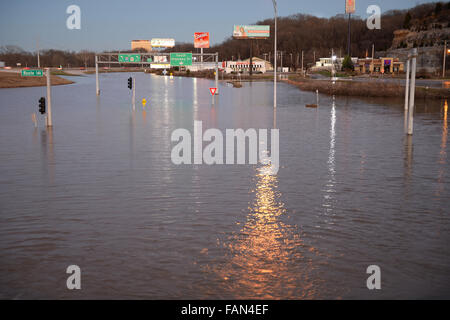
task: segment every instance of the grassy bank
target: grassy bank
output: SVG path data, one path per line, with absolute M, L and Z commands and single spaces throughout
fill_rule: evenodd
M 54 70 L 56 71 L 51 71 L 51 75 L 62 76 L 82 76 L 79 74 L 75 74 L 71 73 L 61 70 Z
M 404 86 L 398 84 L 378 82 L 364 82 L 360 81 L 356 82 L 350 81 L 337 81 L 334 83 L 328 80 L 315 80 L 296 78 L 291 78 L 283 81 L 293 85 L 305 91 L 318 91 L 323 94 L 342 96 L 369 97 L 404 97 L 405 93 L 405 89 Z M 421 99 L 435 99 L 450 98 L 450 89 L 440 88 L 425 88 L 417 87 L 415 97 Z
M 46 86 L 46 77 L 22 77 L 20 73 L 0 72 L 0 88 L 10 88 L 25 87 L 29 87 Z M 75 82 L 56 76 L 51 76 L 51 85 L 60 85 L 71 84 Z
M 98 73 L 112 73 L 129 72 L 144 72 L 144 69 L 126 69 L 113 68 L 109 69 L 99 69 Z M 91 70 L 83 72 L 85 74 L 94 74 L 96 73 L 95 70 Z

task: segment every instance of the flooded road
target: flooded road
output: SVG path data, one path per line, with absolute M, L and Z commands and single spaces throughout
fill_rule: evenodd
M 100 74 L 101 97 L 95 96 L 95 76 L 77 77 L 73 85 L 53 87 L 53 129 L 46 130 L 41 115 L 38 129 L 31 123 L 31 112 L 37 112 L 39 98 L 45 95 L 45 88 L 0 89 L 0 297 L 10 299 L 84 299 L 95 298 L 118 299 L 212 299 L 235 298 L 300 299 L 369 299 L 448 298 L 450 294 L 450 178 L 448 129 L 449 115 L 444 101 L 418 101 L 412 140 L 403 135 L 403 104 L 401 100 L 333 98 L 321 95 L 318 109 L 305 108 L 305 104 L 315 103 L 315 94 L 301 91 L 286 84 L 279 84 L 278 109 L 273 111 L 273 84 L 269 82 L 246 83 L 240 90 L 220 84 L 220 94 L 212 106 L 209 90 L 215 83 L 207 79 L 173 78 L 136 73 L 136 104 L 134 110 L 127 84 L 128 73 Z M 262 165 L 174 165 L 171 161 L 171 132 L 179 127 L 193 131 L 194 119 L 203 121 L 203 129 L 272 129 L 275 125 L 280 131 L 280 168 L 277 175 L 266 175 Z M 81 267 L 81 290 L 68 290 L 66 269 L 70 264 Z M 381 268 L 382 290 L 367 290 L 368 265 L 377 265 Z M 140 102 L 144 98 L 148 101 L 144 109 Z

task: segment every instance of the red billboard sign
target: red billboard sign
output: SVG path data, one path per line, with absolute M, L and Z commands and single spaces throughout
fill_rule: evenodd
M 346 0 L 346 12 L 347 14 L 351 14 L 355 13 L 355 0 Z
M 194 33 L 194 47 L 197 48 L 209 48 L 210 44 L 209 36 L 209 32 L 198 32 Z

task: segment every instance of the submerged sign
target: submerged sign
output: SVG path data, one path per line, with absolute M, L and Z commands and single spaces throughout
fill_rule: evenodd
M 173 66 L 191 66 L 192 64 L 192 53 L 170 53 L 170 65 Z
M 270 26 L 268 25 L 234 25 L 233 32 L 233 37 L 237 39 L 265 39 L 270 37 Z
M 38 69 L 34 70 L 33 70 L 23 69 L 25 70 L 21 70 L 21 76 L 25 76 L 24 77 L 28 76 L 41 77 L 43 76 L 43 71 Z

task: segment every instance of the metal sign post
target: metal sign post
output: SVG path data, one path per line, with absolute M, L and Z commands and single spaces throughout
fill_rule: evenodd
M 413 132 L 413 116 L 415 104 L 415 88 L 417 57 L 418 53 L 417 49 L 414 49 L 412 54 L 411 57 L 412 61 L 411 72 L 411 76 L 410 95 L 409 99 L 408 126 L 408 130 L 407 134 L 412 136 Z

